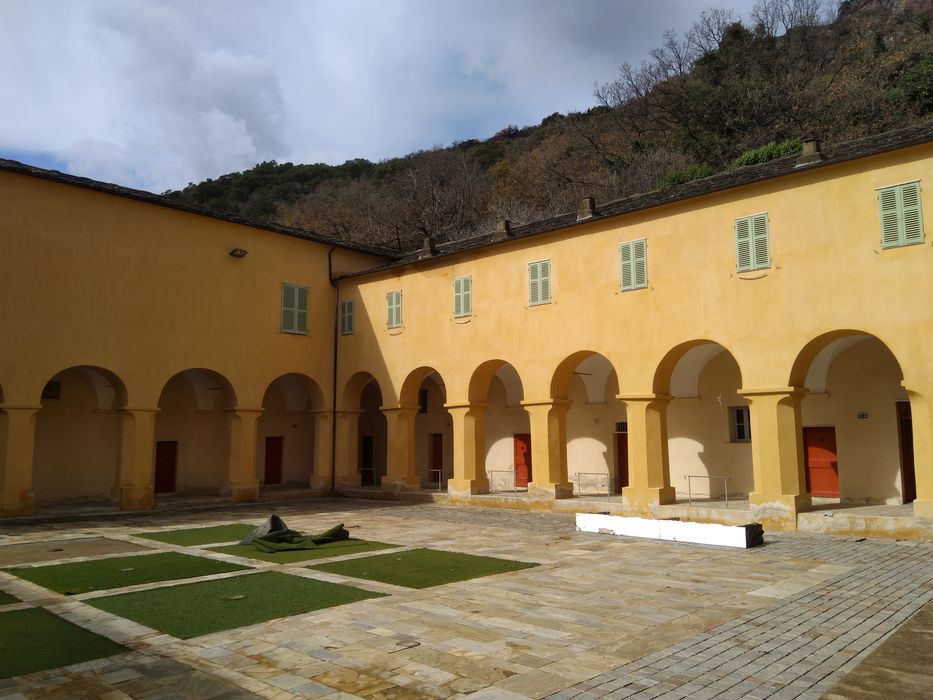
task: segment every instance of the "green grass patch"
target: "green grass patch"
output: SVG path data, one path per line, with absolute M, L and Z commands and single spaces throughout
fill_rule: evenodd
M 354 602 L 383 595 L 353 587 L 328 583 L 275 572 L 264 572 L 216 580 L 185 584 L 88 600 L 88 604 L 182 639 L 250 625 L 272 619 Z
M 240 523 L 234 524 L 156 532 L 136 533 L 134 536 L 180 546 L 198 546 L 208 544 L 236 541 L 240 541 L 254 530 L 256 526 Z
M 41 607 L 0 613 L 0 678 L 6 678 L 92 660 L 128 651 L 126 647 L 64 620 Z
M 0 605 L 4 605 L 21 602 L 19 599 L 14 596 L 3 591 L 0 591 Z
M 173 552 L 104 559 L 37 567 L 9 569 L 10 573 L 49 589 L 68 595 L 122 587 L 152 582 L 188 578 L 241 570 L 249 567 Z
M 390 553 L 340 562 L 321 564 L 309 567 L 337 574 L 418 589 L 534 567 L 539 564 L 428 549 L 418 549 L 395 553 Z
M 231 545 L 210 548 L 211 550 L 275 563 L 291 563 L 346 555 L 392 548 L 398 545 L 355 539 L 350 539 L 321 544 L 316 549 L 304 550 L 287 550 L 271 553 L 263 552 L 250 545 Z

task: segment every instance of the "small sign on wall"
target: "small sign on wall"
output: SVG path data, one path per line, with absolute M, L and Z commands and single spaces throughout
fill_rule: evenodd
M 868 419 L 869 415 L 868 412 L 861 411 L 857 413 L 857 419 L 859 420 L 863 420 Z

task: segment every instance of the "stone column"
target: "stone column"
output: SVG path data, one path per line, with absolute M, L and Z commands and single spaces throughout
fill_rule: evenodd
M 142 510 L 154 508 L 154 465 L 155 423 L 159 408 L 127 407 L 118 410 L 121 417 L 121 442 L 119 467 L 120 501 L 120 510 Z
M 35 495 L 32 489 L 33 463 L 36 416 L 43 406 L 33 405 L 0 404 L 0 411 L 5 414 L 6 432 L 5 454 L 0 456 L 0 516 L 30 515 L 34 513 L 35 505 Z
M 562 398 L 545 401 L 523 401 L 522 405 L 529 414 L 531 431 L 532 477 L 528 486 L 530 500 L 549 500 L 573 497 L 573 484 L 568 480 L 567 465 L 566 418 L 571 402 Z
M 259 431 L 258 420 L 264 410 L 260 408 L 237 408 L 228 411 L 229 421 L 228 490 L 235 502 L 249 502 L 258 500 L 259 492 L 259 481 L 257 477 L 256 451 Z
M 315 410 L 310 411 L 313 420 L 314 442 L 312 461 L 309 478 L 309 487 L 314 490 L 328 491 L 332 490 L 332 431 L 332 412 L 328 410 Z
M 415 418 L 419 410 L 418 406 L 380 407 L 387 419 L 387 473 L 382 480 L 382 490 L 395 492 L 407 490 L 416 490 L 420 488 L 420 479 L 417 473 L 415 458 Z
M 671 486 L 668 456 L 668 442 L 665 413 L 672 397 L 659 394 L 638 395 L 620 395 L 616 397 L 625 402 L 628 427 L 629 477 L 629 486 L 622 488 L 623 506 L 627 513 L 652 517 L 658 515 L 658 505 L 676 502 L 675 489 Z
M 334 487 L 337 491 L 344 488 L 359 488 L 361 484 L 361 477 L 359 471 L 359 416 L 364 412 L 359 409 L 337 410 L 336 470 L 336 483 Z
M 453 424 L 453 478 L 448 481 L 448 497 L 468 497 L 473 494 L 489 493 L 489 482 L 485 467 L 485 419 L 487 404 L 483 403 L 445 404 L 452 418 Z
M 933 403 L 925 397 L 930 394 L 922 394 L 909 387 L 905 387 L 910 401 L 912 433 L 914 452 L 914 470 L 916 489 L 916 498 L 913 503 L 914 516 L 933 520 Z
M 796 529 L 796 513 L 810 506 L 810 497 L 806 490 L 801 414 L 801 404 L 805 390 L 795 387 L 781 387 L 772 389 L 756 389 L 742 390 L 738 393 L 748 399 L 754 479 L 754 492 L 748 496 L 753 519 L 768 528 L 791 530 Z

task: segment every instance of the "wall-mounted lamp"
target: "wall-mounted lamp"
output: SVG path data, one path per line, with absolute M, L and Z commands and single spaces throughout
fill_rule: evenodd
M 238 258 L 242 258 L 246 256 L 248 252 L 244 249 L 239 248 L 235 248 L 230 251 L 229 255 Z

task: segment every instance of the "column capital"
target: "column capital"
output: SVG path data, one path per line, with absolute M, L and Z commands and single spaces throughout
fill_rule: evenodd
M 0 410 L 7 411 L 27 411 L 25 410 L 39 411 L 43 409 L 42 404 L 24 404 L 4 403 L 0 403 Z
M 524 408 L 540 406 L 560 408 L 565 406 L 569 408 L 572 402 L 568 399 L 552 398 L 553 399 L 539 400 L 533 400 L 521 401 L 520 404 Z
M 417 413 L 420 409 L 420 405 L 401 405 L 397 406 L 380 406 L 379 410 L 384 413 L 399 412 L 403 414 L 410 413 Z
M 454 409 L 477 410 L 485 410 L 488 406 L 488 402 L 464 402 L 462 403 L 447 403 L 442 406 L 448 410 Z
M 264 412 L 264 408 L 260 408 L 244 407 L 237 406 L 230 408 L 224 409 L 224 413 L 230 413 L 234 414 L 238 416 L 244 416 L 250 414 L 261 414 Z
M 364 413 L 363 409 L 353 409 L 347 408 L 345 409 L 338 409 L 333 412 L 340 416 L 342 415 L 347 416 L 359 415 Z
M 753 398 L 758 396 L 803 397 L 806 392 L 804 388 L 793 386 L 787 386 L 785 387 L 757 388 L 746 389 L 741 387 L 737 392 L 738 395 L 749 398 Z
M 621 393 L 616 395 L 616 399 L 629 403 L 643 402 L 645 403 L 659 401 L 669 402 L 674 399 L 673 395 L 656 393 L 645 393 L 625 394 Z
M 126 406 L 116 408 L 118 412 L 133 413 L 157 413 L 161 411 L 161 407 L 148 407 Z
M 312 409 L 307 411 L 307 413 L 316 417 L 324 417 L 329 418 L 334 411 L 330 409 Z

